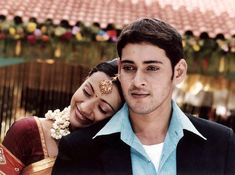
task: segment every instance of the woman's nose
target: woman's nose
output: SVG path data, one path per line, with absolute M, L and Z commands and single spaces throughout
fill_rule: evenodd
M 95 99 L 87 99 L 80 104 L 80 108 L 82 115 L 84 115 L 88 118 L 92 120 L 93 120 L 94 116 L 93 117 L 93 112 L 95 105 Z

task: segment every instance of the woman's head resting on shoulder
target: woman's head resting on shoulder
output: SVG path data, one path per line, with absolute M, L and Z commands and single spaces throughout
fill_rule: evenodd
M 88 76 L 81 86 L 77 90 L 74 94 L 71 100 L 70 106 L 71 106 L 70 116 L 70 120 L 72 128 L 77 128 L 86 127 L 91 125 L 97 122 L 112 116 L 116 112 L 120 109 L 124 102 L 124 98 L 123 97 L 120 83 L 116 77 L 118 73 L 117 59 L 107 62 L 103 62 L 99 64 L 90 71 Z

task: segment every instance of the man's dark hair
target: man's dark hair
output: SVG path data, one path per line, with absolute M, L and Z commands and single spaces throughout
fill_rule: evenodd
M 130 43 L 133 44 L 148 43 L 157 46 L 165 51 L 166 55 L 170 60 L 171 61 L 172 69 L 173 69 L 180 59 L 184 59 L 182 42 L 182 38 L 181 36 L 177 31 L 177 30 L 170 25 L 164 22 L 157 19 L 151 18 L 141 18 L 126 26 L 122 31 L 118 39 L 117 44 L 117 48 L 118 54 L 121 60 L 122 54 L 122 50 L 126 45 Z

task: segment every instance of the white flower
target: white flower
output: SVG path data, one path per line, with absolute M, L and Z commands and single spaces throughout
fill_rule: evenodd
M 53 128 L 56 129 L 59 127 L 58 124 L 57 125 L 55 121 L 52 125 Z
M 70 123 L 69 119 L 70 111 L 70 106 L 67 107 L 63 109 L 65 110 L 61 111 L 58 109 L 54 110 L 54 112 L 53 113 L 50 109 L 45 115 L 45 117 L 50 120 L 52 120 L 55 122 L 52 124 L 52 128 L 50 129 L 51 137 L 57 140 L 61 139 L 61 137 L 69 134 L 70 133 L 69 128 Z
M 66 127 L 70 125 L 70 122 L 69 121 L 65 121 L 64 125 L 66 126 Z
M 55 129 L 51 128 L 50 130 L 51 134 L 54 134 L 55 133 Z

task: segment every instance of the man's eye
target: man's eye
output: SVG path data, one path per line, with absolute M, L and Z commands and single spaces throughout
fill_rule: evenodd
M 84 94 L 86 95 L 84 96 L 91 97 L 91 93 L 90 95 L 84 88 L 83 91 Z
M 149 71 L 155 71 L 159 70 L 159 67 L 155 66 L 148 66 L 147 69 Z
M 131 71 L 135 70 L 135 67 L 130 65 L 125 65 L 121 68 L 125 71 Z

